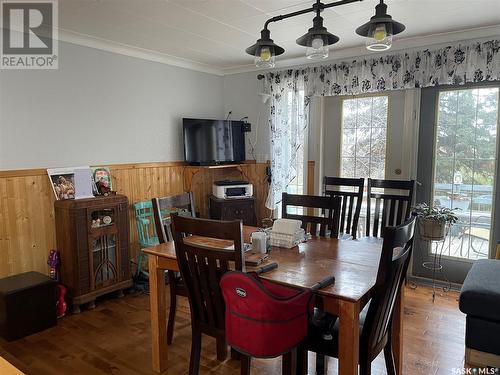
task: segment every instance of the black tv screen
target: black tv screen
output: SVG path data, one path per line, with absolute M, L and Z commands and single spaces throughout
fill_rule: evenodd
M 245 141 L 242 121 L 233 121 L 183 118 L 183 125 L 184 147 L 185 161 L 194 165 L 212 165 L 228 163 L 240 162 L 245 160 Z

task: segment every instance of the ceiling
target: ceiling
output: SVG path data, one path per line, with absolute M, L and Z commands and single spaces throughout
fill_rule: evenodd
M 266 20 L 270 17 L 310 7 L 314 1 L 292 0 L 59 0 L 59 29 L 63 34 L 73 36 L 69 39 L 82 41 L 86 38 L 107 45 L 117 44 L 122 48 L 129 48 L 164 57 L 182 64 L 223 73 L 247 69 L 253 65 L 253 58 L 244 52 L 245 48 L 255 43 Z M 500 0 L 387 0 L 389 14 L 407 26 L 406 31 L 394 38 L 394 48 L 410 45 L 413 39 L 431 35 L 460 31 L 465 40 L 469 35 L 464 30 L 474 29 L 500 26 Z M 333 47 L 332 57 L 349 48 L 364 46 L 364 39 L 353 32 L 358 26 L 368 21 L 373 14 L 377 0 L 366 0 L 328 9 L 322 15 L 329 31 L 339 36 L 341 41 Z M 313 14 L 312 13 L 270 24 L 271 38 L 287 51 L 279 59 L 286 60 L 304 56 L 306 49 L 295 44 L 295 40 L 306 32 L 312 25 Z M 476 36 L 471 30 L 470 37 Z

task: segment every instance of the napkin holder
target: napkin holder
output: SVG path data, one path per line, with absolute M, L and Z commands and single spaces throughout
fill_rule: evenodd
M 284 219 L 279 219 L 274 222 L 271 232 L 270 230 L 270 242 L 271 246 L 279 247 L 290 248 L 294 247 L 305 240 L 305 231 L 301 228 L 301 224 L 302 224 L 300 220 Z

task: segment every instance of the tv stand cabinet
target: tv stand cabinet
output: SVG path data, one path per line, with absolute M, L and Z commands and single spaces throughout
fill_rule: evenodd
M 216 198 L 215 196 L 211 195 L 209 199 L 209 204 L 210 218 L 220 220 L 242 220 L 244 225 L 253 226 L 257 226 L 257 222 L 255 212 L 255 198 L 253 197 L 244 198 L 222 199 Z

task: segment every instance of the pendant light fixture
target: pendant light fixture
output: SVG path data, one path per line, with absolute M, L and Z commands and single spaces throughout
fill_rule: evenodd
M 249 54 L 255 56 L 255 63 L 256 67 L 263 68 L 273 68 L 275 65 L 275 57 L 284 53 L 285 51 L 281 46 L 276 45 L 270 37 L 270 32 L 267 28 L 267 24 L 261 32 L 261 38 L 257 40 L 255 44 L 247 48 L 246 51 Z
M 398 34 L 405 30 L 405 25 L 394 20 L 392 18 L 387 12 L 387 6 L 383 0 L 380 0 L 380 3 L 376 7 L 376 14 L 366 23 L 356 29 L 356 33 L 367 38 L 366 43 L 366 47 L 368 50 L 377 52 L 387 50 L 391 48 L 393 35 Z
M 313 21 L 313 27 L 309 29 L 307 33 L 296 40 L 297 45 L 306 46 L 306 57 L 310 59 L 323 59 L 328 57 L 329 53 L 329 46 L 339 42 L 339 37 L 329 33 L 323 25 L 323 18 L 319 15 L 322 9 L 320 0 L 317 0 L 317 2 L 313 7 L 317 14 Z
M 297 44 L 307 47 L 306 52 L 306 57 L 312 59 L 323 59 L 329 57 L 329 46 L 338 42 L 339 38 L 327 31 L 323 24 L 323 19 L 320 14 L 325 9 L 361 1 L 364 0 L 339 0 L 335 2 L 327 4 L 322 3 L 321 0 L 316 0 L 315 4 L 309 8 L 273 17 L 267 20 L 261 33 L 261 38 L 253 45 L 245 50 L 246 52 L 254 57 L 256 67 L 263 68 L 273 68 L 275 65 L 275 57 L 284 53 L 286 51 L 281 47 L 276 45 L 270 37 L 270 32 L 268 28 L 270 23 L 312 12 L 317 13 L 313 20 L 313 27 L 309 29 L 307 33 L 296 40 Z M 356 29 L 356 33 L 367 38 L 366 47 L 372 51 L 381 51 L 389 49 L 392 44 L 392 36 L 397 34 L 405 30 L 405 26 L 402 24 L 393 20 L 391 16 L 387 14 L 387 5 L 381 0 L 376 7 L 376 12 L 375 16 L 371 17 L 370 21 Z

